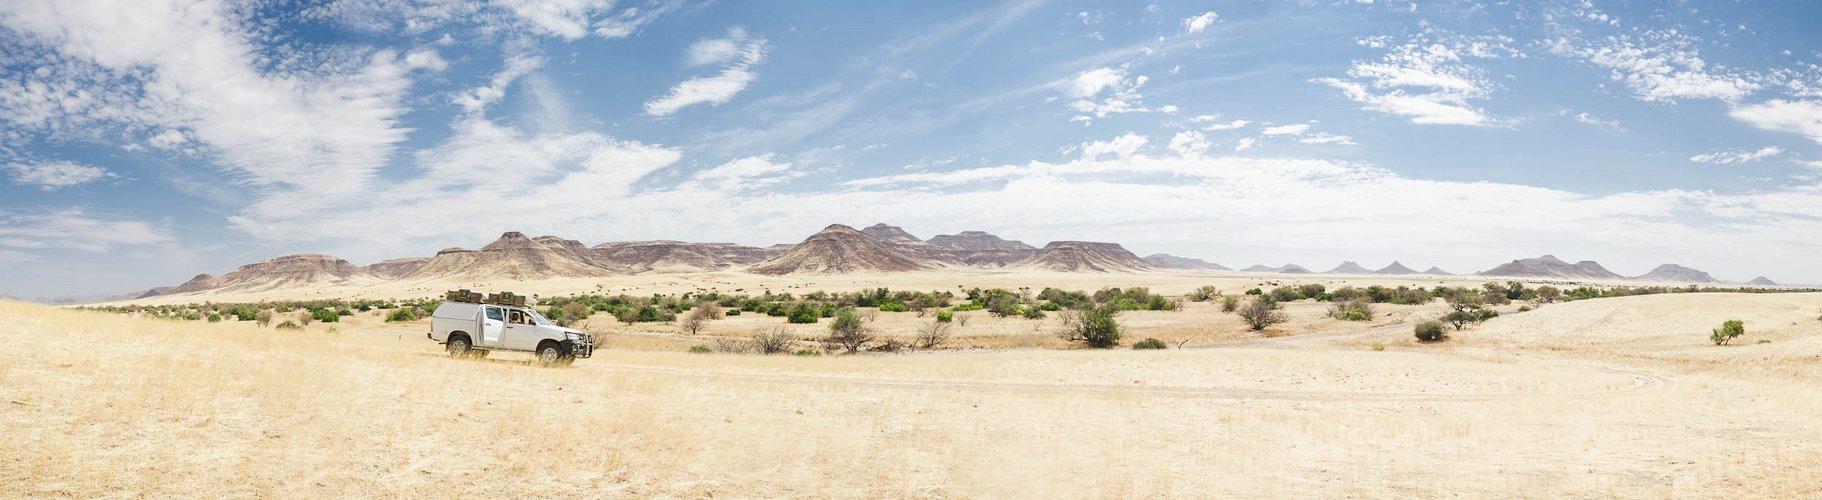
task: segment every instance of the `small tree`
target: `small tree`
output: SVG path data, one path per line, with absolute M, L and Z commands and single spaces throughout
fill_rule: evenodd
M 1554 286 L 1545 285 L 1537 288 L 1533 291 L 1532 301 L 1537 304 L 1553 303 L 1559 301 L 1562 296 L 1562 291 Z
M 921 327 L 917 336 L 917 347 L 921 349 L 934 349 L 947 342 L 952 333 L 954 327 L 953 323 L 939 320 L 930 322 Z
M 1418 340 L 1424 342 L 1433 342 L 1443 339 L 1446 335 L 1442 324 L 1436 321 L 1426 321 L 1415 326 L 1415 335 Z
M 1731 319 L 1724 322 L 1721 327 L 1713 330 L 1710 339 L 1718 346 L 1726 345 L 1733 339 L 1743 335 L 1745 332 L 1742 320 Z
M 761 354 L 770 354 L 788 352 L 792 344 L 796 341 L 796 336 L 780 325 L 769 330 L 763 330 L 755 332 L 750 343 L 751 348 Z
M 262 328 L 270 325 L 273 319 L 273 311 L 269 309 L 265 309 L 258 312 L 255 317 L 256 324 Z
M 1204 285 L 1186 295 L 1187 300 L 1194 302 L 1206 302 L 1222 295 L 1220 291 L 1215 286 L 1209 285 Z
M 837 312 L 830 326 L 830 335 L 825 339 L 825 343 L 845 348 L 848 353 L 857 353 L 868 343 L 875 339 L 864 325 L 860 317 L 854 314 L 852 310 L 844 309 Z
M 1262 297 L 1254 300 L 1238 311 L 1239 316 L 1254 331 L 1260 331 L 1270 326 L 1288 321 L 1280 306 L 1276 301 Z
M 1122 334 L 1121 327 L 1116 318 L 1120 311 L 1116 305 L 1108 304 L 1089 309 L 1067 311 L 1063 313 L 1063 327 L 1058 333 L 1058 337 L 1066 341 L 1082 343 L 1093 348 L 1109 348 L 1117 345 Z
M 709 322 L 712 315 L 706 310 L 701 305 L 694 309 L 681 320 L 680 325 L 689 335 L 698 335 L 706 326 Z

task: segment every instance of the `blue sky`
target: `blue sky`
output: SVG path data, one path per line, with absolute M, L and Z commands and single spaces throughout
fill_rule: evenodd
M 1168 252 L 1238 266 L 1292 262 L 1323 270 L 1346 258 L 1375 268 L 1392 260 L 1465 272 L 1544 253 L 1599 261 L 1626 275 L 1672 261 L 1741 281 L 1762 273 L 1782 282 L 1822 282 L 1822 84 L 1815 2 L 1045 2 L 624 2 L 584 0 L 246 2 L 21 0 L 0 5 L 0 243 L 0 293 L 30 297 L 144 289 L 287 253 L 324 252 L 363 264 L 455 246 L 477 247 L 509 229 L 596 242 L 657 238 L 766 244 L 796 241 L 830 223 L 895 223 L 922 237 L 978 229 L 1039 244 L 1058 239 L 1116 240 L 1138 253 Z

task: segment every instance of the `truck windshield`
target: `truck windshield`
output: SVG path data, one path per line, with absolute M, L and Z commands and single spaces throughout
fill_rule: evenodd
M 526 309 L 525 312 L 529 314 L 535 324 L 540 325 L 554 325 L 554 323 L 532 309 Z

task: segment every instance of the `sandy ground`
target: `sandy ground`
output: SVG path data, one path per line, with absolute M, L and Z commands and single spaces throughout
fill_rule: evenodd
M 1189 340 L 1188 348 L 1165 351 L 1001 349 L 822 357 L 686 354 L 677 348 L 702 340 L 665 330 L 602 332 L 612 348 L 568 368 L 542 369 L 506 353 L 484 361 L 451 361 L 422 336 L 425 324 L 383 324 L 369 314 L 288 334 L 236 323 L 172 322 L 0 302 L 0 492 L 0 496 L 440 496 L 1027 497 L 1378 497 L 1822 497 L 1822 294 L 1678 294 L 1584 301 L 1507 315 L 1433 345 L 1413 342 L 1408 322 L 1435 312 L 1411 307 L 1366 325 L 1320 320 L 1312 309 L 1273 335 L 1243 333 L 1205 305 L 1174 313 L 1130 313 L 1122 318 L 1141 336 Z M 1035 322 L 979 318 L 964 329 L 969 342 L 1003 346 Z M 1729 317 L 1745 320 L 1749 333 L 1727 348 L 1710 345 L 1706 332 Z M 779 320 L 746 317 L 714 323 L 711 335 L 732 335 Z M 873 323 L 886 332 L 917 322 L 909 313 L 883 314 Z

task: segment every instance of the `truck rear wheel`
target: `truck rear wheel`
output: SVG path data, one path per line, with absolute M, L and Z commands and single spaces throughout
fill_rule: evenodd
M 472 357 L 471 346 L 467 337 L 457 336 L 449 339 L 447 343 L 447 350 L 451 357 L 457 359 Z
M 554 342 L 546 342 L 541 344 L 536 352 L 538 362 L 545 366 L 557 366 L 561 361 L 563 354 L 561 346 Z

